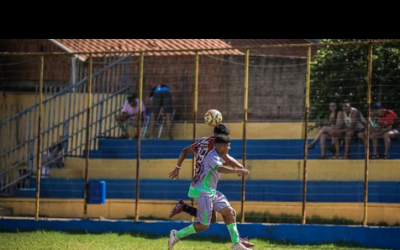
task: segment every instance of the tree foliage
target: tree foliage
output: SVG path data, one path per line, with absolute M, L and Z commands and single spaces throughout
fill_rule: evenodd
M 311 68 L 311 118 L 315 120 L 325 120 L 329 115 L 328 103 L 335 100 L 338 104 L 338 109 L 341 108 L 340 103 L 343 99 L 347 99 L 351 102 L 353 106 L 362 111 L 365 116 L 367 104 L 367 87 L 368 59 L 369 49 L 368 45 L 348 45 L 344 46 L 321 46 L 312 61 Z M 373 44 L 372 94 L 372 103 L 377 102 L 381 102 L 385 108 L 393 109 L 400 113 L 400 43 L 392 43 L 383 44 Z M 320 43 L 363 41 L 369 41 L 365 39 L 323 39 Z

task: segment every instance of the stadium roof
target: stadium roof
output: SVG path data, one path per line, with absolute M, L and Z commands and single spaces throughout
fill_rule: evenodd
M 308 44 L 310 39 L 49 39 L 55 44 L 65 51 L 75 53 L 83 52 L 106 51 L 134 51 L 157 50 L 178 50 L 201 49 L 230 48 L 237 47 L 267 45 L 290 44 Z M 265 56 L 284 57 L 305 57 L 304 49 L 294 48 L 280 48 L 278 49 L 264 49 L 255 54 L 261 54 Z M 204 51 L 199 54 L 220 55 L 243 55 L 244 51 L 234 50 L 219 50 L 217 51 Z M 193 52 L 177 52 L 155 52 L 149 53 L 146 55 L 160 56 L 183 55 L 193 55 Z

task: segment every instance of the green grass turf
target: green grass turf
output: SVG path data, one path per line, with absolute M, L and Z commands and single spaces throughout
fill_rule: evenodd
M 58 250 L 64 249 L 95 250 L 115 249 L 118 250 L 152 250 L 167 249 L 168 236 L 160 237 L 138 233 L 124 234 L 111 233 L 101 234 L 89 234 L 80 232 L 72 233 L 35 231 L 37 232 L 18 232 L 14 233 L 4 232 L 0 232 L 0 250 L 10 249 L 27 250 L 45 249 Z M 210 250 L 227 250 L 232 246 L 228 239 L 215 238 L 211 237 L 189 236 L 176 244 L 173 250 Z M 314 250 L 319 249 L 367 249 L 346 244 L 330 244 L 306 246 L 304 245 L 294 245 L 284 242 L 274 242 L 256 239 L 249 240 L 258 245 L 253 249 L 310 249 Z

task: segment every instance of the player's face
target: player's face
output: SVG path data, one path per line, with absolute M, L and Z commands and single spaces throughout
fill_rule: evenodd
M 229 150 L 231 149 L 230 144 L 231 143 L 226 143 L 228 144 L 223 144 L 223 145 L 221 149 L 222 153 L 224 154 L 228 154 Z

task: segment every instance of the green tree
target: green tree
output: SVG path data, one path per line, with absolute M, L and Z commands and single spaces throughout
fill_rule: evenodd
M 310 91 L 311 105 L 311 119 L 317 120 L 326 120 L 329 115 L 328 105 L 330 101 L 335 101 L 339 104 L 338 109 L 341 109 L 340 103 L 343 99 L 347 99 L 357 108 L 366 114 L 367 90 L 368 56 L 368 45 L 350 45 L 348 46 L 321 46 L 312 60 L 311 69 L 311 87 Z M 393 109 L 400 113 L 400 43 L 375 44 L 373 48 L 372 92 L 372 103 L 377 102 L 381 102 L 385 108 Z M 366 39 L 323 39 L 320 43 L 363 41 L 369 41 Z

